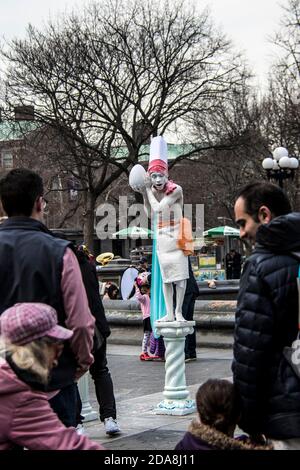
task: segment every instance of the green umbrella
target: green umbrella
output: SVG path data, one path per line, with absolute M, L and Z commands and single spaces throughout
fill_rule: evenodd
M 112 234 L 112 237 L 115 238 L 118 236 L 121 237 L 128 237 L 132 238 L 147 237 L 151 235 L 153 235 L 153 231 L 143 227 L 136 226 L 132 226 L 121 230 Z
M 226 237 L 224 236 L 233 237 L 237 237 L 237 239 L 240 235 L 239 230 L 235 228 L 228 226 L 218 226 L 220 227 L 215 227 L 210 229 L 203 232 L 204 237 L 215 238 Z

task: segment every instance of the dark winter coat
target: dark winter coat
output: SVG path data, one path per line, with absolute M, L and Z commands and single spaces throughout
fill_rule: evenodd
M 219 450 L 269 450 L 268 446 L 261 447 L 252 445 L 245 436 L 236 439 L 225 434 L 209 426 L 203 424 L 195 420 L 193 420 L 183 438 L 176 446 L 174 450 L 190 450 L 194 451 Z
M 109 325 L 106 318 L 104 309 L 100 295 L 99 290 L 99 285 L 95 265 L 89 261 L 84 253 L 78 250 L 76 254 L 78 260 L 83 280 L 87 295 L 90 310 L 96 321 L 96 325 L 104 337 L 107 338 L 111 333 Z
M 300 213 L 293 213 L 288 215 L 277 217 L 268 224 L 258 227 L 255 251 L 246 262 L 242 275 L 237 305 L 234 344 L 233 377 L 242 401 L 242 416 L 240 427 L 248 433 L 262 433 L 274 439 L 300 438 L 300 382 L 283 356 L 283 347 L 291 345 L 297 336 L 298 302 L 297 281 L 299 259 L 291 255 L 291 251 L 300 251 Z
M 0 314 L 9 307 L 19 302 L 41 302 L 51 305 L 57 312 L 59 325 L 65 326 L 66 313 L 64 309 L 63 296 L 61 289 L 61 280 L 63 264 L 63 258 L 66 248 L 70 245 L 67 241 L 54 238 L 45 225 L 31 217 L 9 217 L 0 227 L 0 263 L 1 267 L 0 274 Z M 73 383 L 77 364 L 76 359 L 67 341 L 66 343 L 57 367 L 53 369 L 52 378 L 48 388 L 52 390 L 65 387 Z
M 188 259 L 189 265 L 189 277 L 187 280 L 185 295 L 191 297 L 192 297 L 195 299 L 200 295 L 200 291 L 196 280 L 194 275 L 191 263 L 190 258 Z

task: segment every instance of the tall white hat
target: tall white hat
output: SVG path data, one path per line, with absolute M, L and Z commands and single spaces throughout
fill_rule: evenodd
M 148 169 L 149 173 L 157 172 L 161 172 L 168 175 L 168 162 L 167 155 L 168 151 L 167 147 L 167 143 L 161 135 L 156 137 L 152 138 L 150 146 L 150 153 Z

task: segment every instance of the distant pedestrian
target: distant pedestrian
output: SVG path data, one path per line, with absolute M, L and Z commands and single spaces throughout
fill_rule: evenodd
M 95 321 L 89 310 L 87 298 L 78 263 L 68 241 L 55 238 L 43 223 L 43 217 L 46 204 L 42 179 L 35 172 L 25 169 L 13 169 L 0 182 L 0 194 L 2 205 L 9 218 L 0 225 L 0 313 L 18 302 L 41 302 L 52 306 L 57 312 L 59 325 L 66 326 L 73 330 L 73 335 L 69 342 L 65 344 L 57 366 L 53 371 L 50 382 L 47 386 L 49 391 L 54 392 L 50 404 L 61 420 L 67 426 L 76 426 L 76 381 L 88 370 L 93 361 L 93 357 L 91 353 Z
M 149 265 L 147 257 L 143 256 L 142 256 L 139 261 L 137 268 L 140 273 L 143 272 L 151 272 L 151 269 Z
M 150 285 L 148 281 L 148 274 L 150 277 L 150 273 L 142 272 L 137 278 L 134 283 L 135 291 L 135 296 L 139 303 L 140 304 L 143 318 L 143 331 L 144 329 L 142 344 L 142 351 L 140 355 L 140 360 L 145 361 L 153 360 L 153 356 L 150 356 L 148 351 L 150 348 L 150 338 L 152 330 L 150 319 Z
M 226 279 L 228 280 L 233 279 L 233 259 L 231 255 L 231 253 L 227 253 L 225 257 L 225 263 Z
M 194 315 L 195 302 L 200 293 L 198 285 L 193 272 L 191 263 L 190 256 L 188 260 L 189 264 L 189 278 L 187 279 L 187 283 L 185 293 L 182 309 L 182 313 L 185 320 L 189 321 L 193 321 Z M 185 341 L 185 362 L 189 362 L 197 360 L 196 349 L 196 327 L 195 325 L 193 333 L 186 336 Z
M 73 427 L 65 427 L 54 412 L 49 404 L 46 392 L 50 375 L 54 372 L 63 349 L 63 344 L 68 342 L 73 335 L 72 331 L 57 325 L 57 316 L 55 311 L 51 306 L 41 303 L 19 303 L 2 312 L 0 318 L 1 344 L 0 348 L 2 355 L 0 359 L 0 450 L 9 450 L 25 448 L 31 450 L 103 450 L 103 447 L 85 436 L 79 436 Z
M 210 379 L 199 387 L 196 396 L 197 409 L 199 420 L 193 420 L 183 438 L 176 446 L 174 450 L 190 450 L 194 451 L 221 450 L 233 451 L 262 449 L 265 450 L 269 448 L 268 446 L 258 446 L 245 436 L 234 438 L 234 431 L 238 422 L 240 413 L 240 407 L 239 400 L 232 383 L 226 380 Z
M 108 284 L 105 288 L 104 294 L 103 296 L 103 300 L 117 300 L 118 298 L 119 291 L 118 287 L 114 284 Z
M 232 279 L 240 279 L 241 272 L 242 260 L 241 254 L 234 249 L 231 249 L 230 251 L 230 255 L 232 259 Z
M 96 321 L 95 327 L 94 346 L 93 350 L 94 362 L 90 368 L 90 373 L 94 382 L 97 400 L 99 405 L 99 411 L 100 419 L 104 424 L 106 434 L 111 435 L 115 435 L 121 432 L 120 426 L 117 421 L 117 415 L 113 384 L 107 361 L 107 339 L 111 332 L 106 317 L 99 291 L 99 286 L 95 264 L 92 260 L 92 255 L 80 245 L 77 250 L 77 256 L 82 275 L 83 282 L 85 287 L 88 299 L 90 310 Z

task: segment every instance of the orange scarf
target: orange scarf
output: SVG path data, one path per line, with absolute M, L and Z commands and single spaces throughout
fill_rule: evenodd
M 194 249 L 191 224 L 189 219 L 185 218 L 181 218 L 180 220 L 179 235 L 178 233 L 177 247 L 182 250 L 185 256 L 188 256 L 194 254 Z

